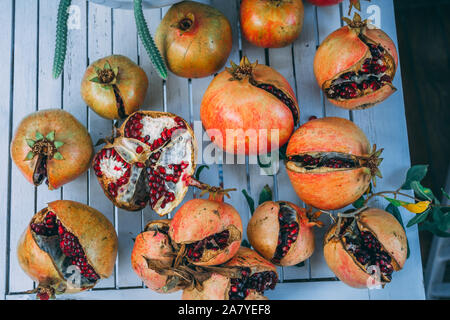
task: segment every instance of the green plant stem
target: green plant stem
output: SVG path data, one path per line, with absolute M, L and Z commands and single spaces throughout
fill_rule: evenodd
M 56 79 L 60 76 L 64 67 L 64 63 L 66 54 L 67 46 L 67 23 L 69 15 L 68 10 L 72 0 L 60 0 L 58 11 L 57 19 L 56 36 L 52 75 Z

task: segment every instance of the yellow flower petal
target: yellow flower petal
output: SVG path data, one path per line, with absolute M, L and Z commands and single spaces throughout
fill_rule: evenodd
M 413 204 L 409 204 L 401 205 L 405 208 L 410 212 L 418 214 L 423 212 L 428 209 L 429 205 L 430 205 L 430 201 L 420 201 L 420 202 Z

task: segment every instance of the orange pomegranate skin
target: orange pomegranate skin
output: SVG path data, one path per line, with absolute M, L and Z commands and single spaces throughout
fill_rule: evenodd
M 21 121 L 16 130 L 12 140 L 10 150 L 12 159 L 22 173 L 29 182 L 33 184 L 33 173 L 37 157 L 36 155 L 32 160 L 24 161 L 29 151 L 31 150 L 27 143 L 26 139 L 30 139 L 35 140 L 36 131 L 45 136 L 49 133 L 55 131 L 55 140 L 65 143 L 57 149 L 62 155 L 64 159 L 62 160 L 53 159 L 47 160 L 47 169 L 48 187 L 50 190 L 57 189 L 63 185 L 75 179 L 88 170 L 94 152 L 91 138 L 86 128 L 73 116 L 68 112 L 61 109 L 48 109 L 35 112 L 27 116 Z
M 378 240 L 392 258 L 394 270 L 397 271 L 403 268 L 407 255 L 407 240 L 405 232 L 403 228 L 393 216 L 385 211 L 377 208 L 369 208 L 361 213 L 358 223 L 359 228 L 370 231 Z M 374 283 L 371 276 L 361 268 L 355 260 L 344 248 L 342 242 L 335 238 L 330 240 L 331 235 L 335 233 L 337 225 L 333 224 L 324 237 L 324 256 L 327 264 L 340 280 L 352 287 L 357 288 L 366 288 Z
M 318 85 L 323 89 L 326 81 L 333 79 L 337 76 L 345 72 L 354 66 L 361 64 L 366 58 L 370 57 L 370 51 L 368 47 L 358 36 L 358 32 L 347 25 L 330 34 L 320 45 L 315 55 L 313 68 Z M 363 109 L 374 105 L 388 98 L 396 89 L 389 85 L 384 85 L 382 88 L 364 96 L 345 100 L 329 99 L 330 102 L 339 107 L 347 109 Z M 394 43 L 385 32 L 380 29 L 376 29 L 364 27 L 361 32 L 363 36 L 380 45 L 391 55 L 394 60 L 396 71 L 398 64 L 398 54 Z
M 243 154 L 247 155 L 264 154 L 272 150 L 276 150 L 287 142 L 294 129 L 294 120 L 291 110 L 280 100 L 270 93 L 251 84 L 248 79 L 230 81 L 231 76 L 228 71 L 222 71 L 212 81 L 206 91 L 201 102 L 200 117 L 204 127 L 213 142 L 223 150 L 232 154 Z M 253 79 L 259 83 L 268 83 L 282 90 L 298 105 L 294 92 L 286 79 L 275 70 L 267 66 L 258 64 L 253 72 Z M 236 137 L 231 136 L 236 132 Z M 272 134 L 272 130 L 277 133 Z M 262 134 L 260 130 L 266 134 Z
M 110 66 L 119 68 L 116 84 L 123 102 L 125 115 L 129 115 L 136 111 L 143 105 L 147 91 L 148 85 L 148 79 L 144 70 L 127 57 L 120 55 L 112 55 L 107 57 L 94 61 L 86 70 L 81 83 L 81 95 L 86 104 L 102 117 L 108 119 L 120 119 L 113 87 L 111 86 L 106 86 L 90 81 L 92 79 L 97 77 L 96 68 L 103 69 L 106 62 L 109 62 Z
M 304 11 L 302 0 L 297 0 L 287 1 L 283 0 L 279 1 L 267 0 L 242 0 L 240 8 L 240 15 L 241 29 L 244 36 L 249 42 L 257 46 L 267 48 L 279 48 L 284 47 L 293 42 L 297 39 L 303 27 Z
M 156 32 L 155 38 L 155 42 L 163 57 L 170 71 L 179 76 L 187 78 L 200 78 L 208 76 L 218 71 L 225 65 L 232 48 L 232 35 L 231 26 L 227 18 L 218 10 L 208 5 L 203 4 L 191 1 L 184 1 L 172 6 L 164 17 Z M 189 19 L 193 24 L 186 30 L 181 30 L 178 26 L 183 19 Z
M 370 170 L 363 167 L 350 170 L 335 171 L 331 170 L 318 173 L 296 172 L 290 170 L 288 165 L 287 172 L 293 187 L 298 196 L 306 203 L 320 209 L 327 210 L 333 210 L 341 208 L 354 202 L 366 191 L 370 183 L 371 177 Z M 357 156 L 367 156 L 370 151 L 370 144 L 362 130 L 349 120 L 335 117 L 330 117 L 312 120 L 302 125 L 292 136 L 289 142 L 286 153 L 289 156 L 312 152 L 336 152 L 349 154 Z
M 242 222 L 239 213 L 230 205 L 221 201 L 205 199 L 192 199 L 183 204 L 177 212 L 171 222 L 169 230 L 169 235 L 172 240 L 177 243 L 190 243 L 201 240 L 213 234 L 220 233 L 232 225 L 240 232 L 240 237 L 231 243 L 223 250 L 209 260 L 206 261 L 192 262 L 198 265 L 216 265 L 221 264 L 231 259 L 236 253 L 240 246 L 243 231 Z

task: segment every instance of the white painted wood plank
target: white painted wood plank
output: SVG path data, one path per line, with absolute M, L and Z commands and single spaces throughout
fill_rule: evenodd
M 12 0 L 4 1 L 0 4 L 0 19 L 4 24 L 3 35 L 0 39 L 0 70 L 4 70 L 0 75 L 0 80 L 3 84 L 0 88 L 0 113 L 3 115 L 0 118 L 0 127 L 3 128 L 4 132 L 0 139 L 0 150 L 9 150 L 9 146 L 11 137 L 10 109 L 11 95 L 12 57 L 12 40 L 14 24 L 13 15 L 13 4 Z M 7 249 L 9 233 L 9 219 L 10 215 L 8 211 L 9 207 L 9 178 L 10 166 L 13 165 L 9 153 L 4 151 L 0 157 L 0 161 L 4 164 L 0 171 L 0 181 L 4 181 L 0 187 L 0 221 L 3 221 L 0 228 L 0 265 L 0 299 L 4 299 L 6 293 L 7 269 L 8 265 L 7 254 Z
M 353 112 L 353 121 L 361 127 L 372 142 L 384 148 L 383 159 L 380 169 L 384 178 L 377 181 L 376 191 L 396 190 L 403 181 L 410 164 L 407 130 L 405 118 L 400 66 L 392 84 L 399 90 L 382 103 L 369 109 Z M 410 257 L 406 262 L 403 270 L 399 272 L 394 272 L 392 282 L 382 290 L 370 290 L 371 299 L 425 299 L 419 238 L 416 224 L 415 226 L 407 229 L 407 236 L 410 247 Z M 393 4 L 392 0 L 380 0 L 373 4 L 362 3 L 363 20 L 370 15 L 367 9 L 371 5 L 379 6 L 381 14 L 381 27 L 397 45 L 397 39 Z M 405 224 L 415 215 L 402 209 L 402 217 Z M 388 203 L 383 200 L 375 202 L 377 207 L 385 208 Z M 347 16 L 348 8 L 348 1 L 345 1 L 343 13 Z
M 62 105 L 63 109 L 69 112 L 87 128 L 88 124 L 88 109 L 80 95 L 80 87 L 83 75 L 88 64 L 87 49 L 87 25 L 86 16 L 87 6 L 86 1 L 80 0 L 73 0 L 72 5 L 73 9 L 69 18 L 70 23 L 68 28 L 67 49 L 64 71 L 62 75 L 63 79 L 63 90 Z M 72 200 L 84 203 L 88 203 L 88 171 L 75 180 L 65 185 L 62 190 L 64 199 Z
M 134 243 L 134 239 L 141 230 L 141 213 L 128 211 L 117 208 L 118 234 L 119 239 L 118 264 L 119 275 L 118 276 L 118 287 L 127 287 L 141 285 L 141 281 L 134 272 L 131 267 L 131 254 Z M 114 9 L 112 17 L 113 19 L 113 53 L 123 55 L 137 63 L 137 34 L 133 11 L 120 9 Z
M 111 9 L 106 7 L 88 3 L 88 58 L 89 64 L 96 60 L 112 54 L 112 24 Z M 103 213 L 115 226 L 117 232 L 117 227 L 114 214 L 114 206 L 106 196 L 101 188 L 96 176 L 93 170 L 89 170 L 89 184 L 88 188 L 89 192 L 88 198 L 89 200 L 88 204 Z M 88 110 L 88 128 L 94 144 L 101 138 L 110 136 L 112 131 L 112 121 L 103 118 L 96 114 L 90 107 Z M 107 279 L 102 280 L 96 287 L 114 287 L 116 274 Z M 97 146 L 94 151 L 100 150 L 102 146 Z
M 22 119 L 29 114 L 36 111 L 37 107 L 36 87 L 37 85 L 37 36 L 38 2 L 31 2 L 17 1 L 15 4 L 15 31 L 13 95 L 13 120 L 12 125 L 15 130 Z M 30 221 L 35 212 L 35 187 L 27 181 L 14 164 L 12 164 L 11 177 L 10 248 L 9 259 L 10 257 L 9 274 L 9 292 L 23 291 L 31 289 L 33 285 L 32 281 L 22 270 L 19 265 L 16 254 L 16 249 L 18 240 Z

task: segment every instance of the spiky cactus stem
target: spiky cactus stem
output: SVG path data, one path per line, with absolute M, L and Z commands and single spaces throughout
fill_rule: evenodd
M 66 54 L 67 46 L 67 23 L 69 15 L 68 9 L 71 4 L 71 0 L 60 0 L 58 11 L 57 22 L 56 37 L 54 57 L 53 64 L 53 76 L 56 80 L 60 76 L 64 67 L 64 63 Z
M 142 8 L 142 0 L 134 0 L 134 12 L 136 25 L 139 36 L 150 58 L 153 65 L 162 79 L 167 79 L 167 70 L 165 64 L 157 47 L 156 46 L 150 33 L 146 22 L 144 16 Z

